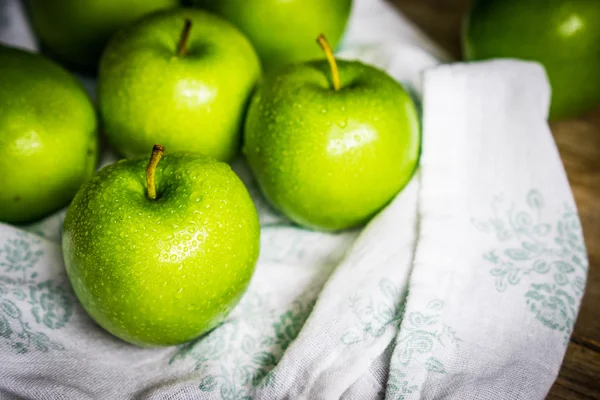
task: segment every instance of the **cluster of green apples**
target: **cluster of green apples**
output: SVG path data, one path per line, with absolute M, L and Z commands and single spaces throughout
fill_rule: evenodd
M 137 345 L 172 345 L 190 340 L 219 325 L 239 300 L 250 281 L 259 254 L 260 228 L 256 209 L 244 185 L 228 165 L 242 151 L 265 197 L 275 208 L 301 226 L 329 232 L 363 225 L 393 198 L 409 180 L 417 164 L 420 146 L 419 123 L 415 106 L 403 87 L 384 72 L 362 63 L 336 60 L 331 45 L 320 32 L 327 34 L 335 46 L 342 36 L 351 8 L 351 0 L 229 0 L 199 1 L 194 8 L 176 8 L 173 1 L 30 0 L 29 13 L 46 50 L 67 64 L 98 69 L 98 110 L 103 133 L 123 159 L 93 174 L 98 156 L 98 123 L 92 102 L 76 79 L 60 66 L 40 56 L 0 46 L 0 171 L 5 178 L 0 193 L 0 220 L 16 224 L 41 218 L 70 202 L 63 229 L 63 251 L 67 272 L 77 297 L 90 316 L 110 333 Z

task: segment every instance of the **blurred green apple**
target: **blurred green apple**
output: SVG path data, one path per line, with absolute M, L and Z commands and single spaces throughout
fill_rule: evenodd
M 600 1 L 580 0 L 546 0 L 542 1 L 508 0 L 477 0 L 474 5 L 464 26 L 463 45 L 466 60 L 478 60 L 494 58 L 516 58 L 537 61 L 545 66 L 552 88 L 552 98 L 550 117 L 554 119 L 572 116 L 586 111 L 600 104 Z
M 66 206 L 71 200 L 80 186 L 94 171 L 97 159 L 97 122 L 93 105 L 81 84 L 63 68 L 41 56 L 16 49 L 0 46 L 0 175 L 2 179 L 2 189 L 0 193 L 0 221 L 15 223 L 31 222 Z
M 178 9 L 153 14 L 122 30 L 112 38 L 103 55 L 100 66 L 98 87 L 99 105 L 105 131 L 112 145 L 124 156 L 130 157 L 144 154 L 157 141 L 173 151 L 194 151 L 225 161 L 230 161 L 239 151 L 243 118 L 248 99 L 260 74 L 260 62 L 249 41 L 238 29 L 218 16 L 196 9 Z
M 336 47 L 344 31 L 351 10 L 352 0 L 193 0 L 192 3 L 217 13 L 221 15 L 239 27 L 250 39 L 257 51 L 263 63 L 264 70 L 270 70 L 289 63 L 300 62 L 322 57 L 322 53 L 314 45 L 314 38 L 321 33 L 328 37 L 331 46 Z
M 144 15 L 158 10 L 175 7 L 179 4 L 178 0 L 30 0 L 26 0 L 33 27 L 46 50 L 58 59 L 76 67 L 88 70 L 95 70 L 104 46 L 115 31 Z

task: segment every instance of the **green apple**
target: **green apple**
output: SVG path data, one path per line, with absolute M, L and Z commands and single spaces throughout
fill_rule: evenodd
M 161 157 L 164 147 L 156 145 L 149 163 L 143 158 L 122 160 L 101 170 L 80 189 L 68 210 L 63 231 L 63 252 L 67 273 L 76 294 L 84 308 L 96 322 L 115 336 L 134 344 L 147 346 L 180 344 L 197 337 L 221 323 L 240 299 L 249 284 L 259 253 L 259 223 L 255 207 L 244 185 L 227 164 L 199 154 L 178 152 Z
M 79 82 L 60 66 L 38 55 L 0 45 L 0 175 L 2 179 L 2 189 L 0 193 L 0 221 L 14 223 L 32 222 L 67 205 L 83 182 L 93 173 L 96 164 L 98 143 L 96 115 L 89 97 Z
M 296 223 L 311 228 L 331 231 L 353 227 L 364 223 L 392 199 L 410 179 L 417 164 L 420 146 L 420 135 L 417 113 L 413 102 L 403 87 L 384 72 L 359 62 L 336 61 L 321 37 L 320 42 L 326 47 L 330 65 L 325 61 L 315 61 L 286 67 L 266 77 L 259 86 L 251 102 L 245 128 L 244 153 L 263 193 L 271 204 Z
M 178 0 L 33 0 L 27 0 L 28 8 L 33 27 L 46 50 L 58 59 L 74 66 L 88 70 L 95 70 L 103 49 L 111 36 L 114 32 L 146 14 L 159 10 L 178 6 Z
M 161 142 L 172 151 L 187 150 L 211 156 L 223 161 L 231 161 L 239 151 L 242 122 L 249 97 L 260 74 L 260 62 L 249 41 L 234 26 L 218 17 L 200 10 L 179 9 L 154 14 L 121 31 L 110 41 L 101 61 L 98 90 L 100 111 L 106 133 L 111 143 L 123 156 L 130 157 L 143 154 L 156 142 Z
M 600 1 L 578 0 L 558 0 L 536 1 L 510 0 L 479 0 L 474 5 L 464 27 L 463 44 L 466 60 L 478 60 L 496 58 L 516 58 L 537 61 L 543 64 L 547 72 L 552 88 L 552 98 L 550 117 L 554 119 L 570 116 L 584 112 L 600 104 Z
M 342 36 L 351 10 L 352 0 L 195 0 L 191 2 L 221 15 L 232 22 L 246 34 L 255 47 L 261 59 L 266 70 L 271 70 L 286 64 L 306 61 L 317 58 L 322 58 L 322 53 L 313 44 L 314 37 L 321 33 L 328 37 L 332 46 L 336 46 Z

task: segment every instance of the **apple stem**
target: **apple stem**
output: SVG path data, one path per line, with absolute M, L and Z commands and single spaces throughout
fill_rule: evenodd
M 157 196 L 155 182 L 155 176 L 156 168 L 158 164 L 164 153 L 165 149 L 163 145 L 157 144 L 153 147 L 152 153 L 146 171 L 147 197 L 151 200 L 155 200 Z
M 340 82 L 338 65 L 334 56 L 333 51 L 327 40 L 323 34 L 320 34 L 318 38 L 317 37 L 317 42 L 321 47 L 325 53 L 331 69 L 332 74 L 333 86 L 334 90 L 336 91 L 340 90 Z
M 187 18 L 186 17 L 184 27 L 181 33 L 180 39 L 178 44 L 177 53 L 179 56 L 183 56 L 186 54 L 187 50 L 187 45 L 192 24 L 191 19 Z

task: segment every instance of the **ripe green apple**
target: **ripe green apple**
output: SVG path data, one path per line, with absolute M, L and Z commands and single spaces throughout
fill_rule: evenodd
M 268 75 L 260 84 L 251 102 L 245 128 L 244 153 L 264 195 L 272 205 L 298 224 L 311 228 L 330 231 L 354 227 L 367 221 L 394 197 L 410 179 L 417 164 L 420 146 L 420 135 L 417 113 L 413 102 L 403 87 L 384 72 L 359 62 L 335 61 L 329 48 L 328 53 L 331 69 L 326 61 L 317 61 L 285 67 L 277 73 Z
M 85 184 L 77 194 L 67 212 L 63 232 L 63 252 L 67 272 L 77 297 L 90 316 L 110 333 L 133 344 L 148 346 L 179 344 L 199 336 L 218 325 L 239 301 L 250 281 L 259 252 L 259 223 L 255 207 L 244 185 L 227 164 L 199 154 L 180 152 L 166 155 L 160 160 L 164 147 L 155 146 L 150 162 L 142 158 L 123 160 L 102 169 Z
M 162 9 L 178 7 L 178 0 L 38 0 L 27 0 L 28 8 L 33 27 L 43 45 L 56 58 L 74 66 L 88 70 L 95 70 L 103 49 L 112 34 L 122 27 L 144 15 Z
M 123 156 L 130 157 L 143 154 L 156 142 L 161 142 L 172 151 L 185 150 L 197 152 L 230 162 L 239 151 L 242 122 L 248 99 L 260 74 L 260 62 L 249 41 L 230 23 L 204 11 L 191 9 L 180 9 L 152 14 L 116 34 L 107 47 L 101 61 L 98 90 L 100 111 L 106 133 L 111 143 Z
M 547 72 L 552 88 L 552 102 L 549 116 L 553 119 L 571 116 L 588 110 L 600 104 L 600 1 L 574 0 L 525 1 L 521 0 L 479 0 L 474 5 L 464 28 L 463 45 L 466 60 L 477 60 L 508 57 L 537 61 L 543 64 Z
M 47 215 L 67 205 L 83 182 L 93 173 L 97 159 L 97 120 L 91 101 L 82 86 L 72 75 L 56 64 L 38 55 L 0 45 L 0 175 L 2 179 L 2 189 L 0 193 L 0 221 L 14 223 L 30 222 Z
M 263 63 L 264 70 L 271 70 L 286 64 L 306 61 L 317 58 L 322 58 L 322 53 L 314 45 L 313 40 L 318 34 L 322 33 L 328 37 L 333 48 L 337 45 L 344 31 L 351 10 L 352 0 L 195 0 L 192 3 L 220 14 L 240 28 L 248 37 L 255 47 Z

